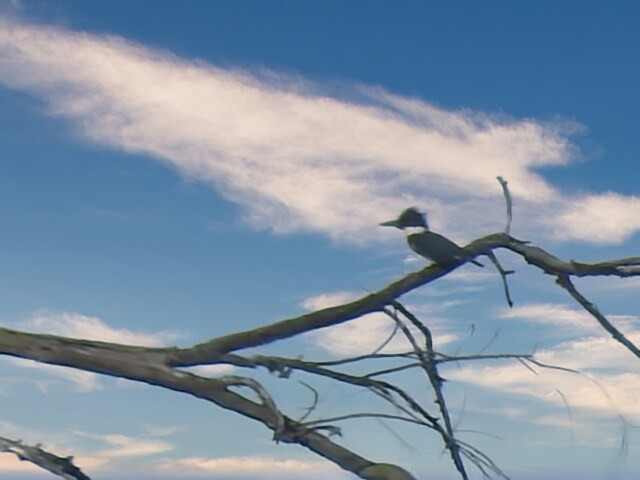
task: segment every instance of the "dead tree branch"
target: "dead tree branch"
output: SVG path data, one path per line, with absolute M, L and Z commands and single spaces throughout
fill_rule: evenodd
M 430 329 L 398 301 L 400 297 L 449 273 L 461 265 L 462 261 L 449 266 L 429 265 L 357 300 L 245 331 L 232 333 L 186 348 L 150 348 L 35 334 L 0 328 L 0 354 L 137 381 L 191 395 L 260 422 L 272 431 L 276 441 L 299 444 L 362 478 L 373 480 L 405 480 L 413 478 L 409 473 L 395 466 L 373 462 L 341 446 L 330 437 L 340 430 L 327 422 L 370 416 L 382 417 L 407 422 L 431 429 L 441 436 L 461 477 L 467 479 L 462 457 L 469 459 L 485 474 L 491 473 L 507 478 L 493 462 L 476 448 L 456 439 L 443 392 L 443 381 L 438 372 L 438 365 L 445 362 L 478 360 L 492 358 L 515 358 L 530 368 L 529 363 L 548 367 L 535 361 L 531 355 L 476 355 L 452 357 L 434 351 Z M 283 413 L 267 389 L 254 379 L 237 375 L 207 378 L 185 371 L 185 367 L 226 363 L 241 368 L 265 368 L 286 379 L 295 371 L 326 378 L 352 386 L 366 389 L 384 400 L 397 413 L 371 412 L 336 416 L 332 419 L 307 419 L 313 412 L 314 406 L 298 421 Z M 286 339 L 318 329 L 335 326 L 373 312 L 384 312 L 391 316 L 413 350 L 399 354 L 382 354 L 378 348 L 373 354 L 327 362 L 314 362 L 267 356 L 243 357 L 238 351 Z M 502 268 L 494 252 L 499 249 L 510 250 L 543 272 L 550 275 L 619 342 L 640 359 L 640 350 L 629 340 L 588 300 L 573 286 L 572 277 L 603 276 L 629 277 L 640 276 L 640 256 L 590 264 L 563 260 L 537 246 L 510 236 L 512 201 L 506 182 L 498 176 L 507 206 L 506 231 L 479 238 L 465 247 L 473 256 L 488 255 L 497 268 L 502 278 L 507 303 L 512 304 L 506 277 L 514 272 Z M 407 392 L 391 382 L 374 378 L 419 366 L 424 370 L 435 393 L 440 419 L 432 414 Z M 73 475 L 71 459 L 61 459 L 43 451 L 38 447 L 30 447 L 0 438 L 0 447 L 18 454 L 24 460 L 39 459 L 50 466 L 69 465 L 67 475 Z M 373 359 L 399 360 L 403 362 L 362 375 L 352 375 L 329 368 Z M 257 396 L 257 402 L 234 391 L 238 387 L 247 387 Z M 423 337 L 423 347 L 404 321 L 412 324 Z M 308 386 L 315 394 L 314 407 L 317 403 L 317 391 Z
M 67 480 L 92 480 L 79 469 L 73 463 L 73 457 L 60 457 L 42 449 L 40 445 L 32 446 L 23 443 L 19 440 L 15 441 L 0 436 L 0 451 L 14 454 L 22 461 L 26 461 L 32 463 L 37 466 Z
M 395 301 L 391 304 L 423 334 L 426 349 L 422 350 L 416 341 L 411 332 L 395 314 L 395 313 L 388 310 L 384 310 L 398 325 L 413 348 L 416 355 L 419 358 L 421 366 L 427 375 L 436 397 L 435 401 L 438 406 L 444 425 L 446 434 L 443 438 L 446 447 L 449 451 L 453 462 L 460 475 L 463 480 L 467 480 L 468 478 L 465 467 L 460 455 L 459 445 L 454 434 L 449 412 L 442 389 L 444 382 L 437 369 L 437 365 L 433 348 L 433 342 L 430 330 L 421 322 L 398 301 Z
M 624 346 L 640 359 L 640 351 L 636 345 L 632 342 L 609 321 L 599 310 L 596 305 L 587 300 L 575 287 L 567 275 L 558 275 L 556 282 L 566 290 L 586 311 L 590 313 L 607 332 L 610 333 L 613 338 Z

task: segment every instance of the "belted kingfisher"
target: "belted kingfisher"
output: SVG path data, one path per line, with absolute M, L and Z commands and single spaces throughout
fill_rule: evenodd
M 483 264 L 473 259 L 473 255 L 450 240 L 439 234 L 430 231 L 424 214 L 420 213 L 416 208 L 410 207 L 403 211 L 397 219 L 381 223 L 380 226 L 390 226 L 398 228 L 407 232 L 407 242 L 411 249 L 418 254 L 442 266 L 448 266 L 457 262 L 468 261 L 483 268 Z

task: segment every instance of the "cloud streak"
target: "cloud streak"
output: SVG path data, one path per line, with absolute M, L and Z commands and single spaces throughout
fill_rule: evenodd
M 536 352 L 535 358 L 544 364 L 558 366 L 580 372 L 576 373 L 535 367 L 536 374 L 516 363 L 487 365 L 472 365 L 459 369 L 447 369 L 446 376 L 452 380 L 472 384 L 497 391 L 502 395 L 506 393 L 522 395 L 562 407 L 566 399 L 569 406 L 604 417 L 615 417 L 621 415 L 635 423 L 640 417 L 640 408 L 635 400 L 640 385 L 640 374 L 638 374 L 637 360 L 632 354 L 613 339 L 602 335 L 584 337 L 579 339 L 559 343 L 551 348 Z M 640 339 L 640 330 L 630 328 L 627 337 L 636 344 Z M 623 318 L 624 323 L 638 319 Z
M 327 462 L 286 459 L 278 459 L 269 457 L 253 456 L 239 457 L 208 458 L 192 457 L 160 462 L 156 468 L 159 473 L 173 473 L 177 475 L 197 474 L 211 478 L 246 478 L 250 476 L 258 475 L 262 478 L 334 478 L 339 479 L 346 478 L 347 474 L 340 471 L 334 466 Z
M 167 346 L 182 336 L 178 332 L 164 331 L 153 333 L 135 332 L 127 329 L 111 327 L 98 317 L 88 316 L 73 312 L 51 312 L 43 310 L 18 323 L 20 329 L 32 332 L 59 335 L 67 337 L 130 345 L 154 347 Z
M 386 353 L 393 353 L 408 352 L 412 350 L 411 344 L 407 340 L 395 327 L 393 320 L 383 313 L 378 312 L 369 314 L 342 324 L 309 333 L 308 338 L 316 345 L 325 351 L 337 357 L 366 355 L 378 350 L 384 343 L 384 348 L 380 351 Z M 301 305 L 304 309 L 311 311 L 338 305 L 354 300 L 359 297 L 355 292 L 339 291 L 338 292 L 324 293 L 305 299 Z M 429 319 L 434 336 L 436 349 L 458 339 L 457 335 L 446 330 L 442 325 L 447 323 L 432 314 Z M 415 337 L 421 338 L 421 333 L 411 325 L 406 325 Z
M 432 225 L 451 234 L 474 236 L 500 227 L 503 208 L 495 175 L 507 177 L 517 202 L 516 216 L 526 216 L 521 229 L 543 227 L 560 237 L 605 243 L 624 240 L 640 227 L 637 222 L 627 223 L 628 229 L 617 228 L 628 218 L 640 218 L 640 202 L 606 202 L 602 196 L 586 195 L 580 209 L 536 172 L 538 167 L 567 165 L 575 150 L 568 137 L 573 127 L 530 120 L 514 120 L 466 111 L 447 111 L 417 99 L 402 97 L 377 88 L 356 86 L 338 96 L 330 92 L 330 88 L 270 71 L 251 72 L 222 68 L 200 61 L 181 59 L 170 53 L 143 47 L 116 37 L 85 34 L 62 29 L 32 25 L 0 18 L 0 84 L 32 94 L 44 101 L 50 114 L 69 120 L 81 134 L 102 145 L 151 156 L 179 170 L 185 176 L 210 183 L 227 198 L 242 205 L 251 224 L 279 232 L 316 231 L 336 239 L 365 242 L 391 235 L 376 228 L 377 222 L 413 203 L 429 210 Z M 578 220 L 586 208 L 588 218 L 600 218 L 609 207 L 621 211 L 616 222 L 605 222 L 594 237 L 593 229 Z M 561 229 L 545 215 L 552 207 L 568 223 Z

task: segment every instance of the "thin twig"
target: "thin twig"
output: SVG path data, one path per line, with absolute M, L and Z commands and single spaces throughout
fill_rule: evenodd
M 307 383 L 299 380 L 299 383 L 311 391 L 313 395 L 313 401 L 311 406 L 305 408 L 306 411 L 304 415 L 298 419 L 298 423 L 303 423 L 315 409 L 318 403 L 319 395 L 317 390 Z
M 397 333 L 399 328 L 397 324 L 394 324 L 394 327 L 392 331 L 384 341 L 373 351 L 371 355 L 375 355 L 379 353 L 381 351 L 390 343 Z
M 599 310 L 596 305 L 592 303 L 576 289 L 568 275 L 558 275 L 556 282 L 566 290 L 568 291 L 571 296 L 591 314 L 606 331 L 610 333 L 613 338 L 624 346 L 640 359 L 640 351 L 636 345 L 632 342 L 609 321 Z
M 217 380 L 222 382 L 227 386 L 242 386 L 247 387 L 254 391 L 261 401 L 263 405 L 271 411 L 275 419 L 274 434 L 274 439 L 277 441 L 284 431 L 285 425 L 284 418 L 272 397 L 266 389 L 257 381 L 251 378 L 235 375 L 226 375 L 218 378 Z
M 455 438 L 450 417 L 442 389 L 443 381 L 437 370 L 437 364 L 434 353 L 432 336 L 430 330 L 398 301 L 394 300 L 391 304 L 399 311 L 417 328 L 418 328 L 425 338 L 426 350 L 422 351 L 409 330 L 399 318 L 392 312 L 386 309 L 384 310 L 399 326 L 405 336 L 413 347 L 434 390 L 436 397 L 436 401 L 443 419 L 446 435 L 443 439 L 456 468 L 460 474 L 463 480 L 467 480 L 468 476 L 462 460 L 457 442 Z
M 506 203 L 507 216 L 507 220 L 504 232 L 508 235 L 510 234 L 510 230 L 512 219 L 512 200 L 508 186 L 508 182 L 500 176 L 496 176 L 497 179 L 501 185 L 505 199 Z
M 367 413 L 360 412 L 360 413 L 347 414 L 324 419 L 305 422 L 302 426 L 309 427 L 329 422 L 335 422 L 353 419 L 364 418 L 382 418 L 395 420 L 414 424 L 422 426 L 430 426 L 420 420 L 401 416 L 375 412 Z
M 518 359 L 523 358 L 528 360 L 532 360 L 532 355 L 528 354 L 480 354 L 466 355 L 454 356 L 438 353 L 438 357 L 436 361 L 439 363 L 451 362 L 468 361 L 486 360 L 505 359 Z
M 502 280 L 503 286 L 504 291 L 507 302 L 510 307 L 513 307 L 513 302 L 510 295 L 507 279 L 507 275 L 516 273 L 512 270 L 505 270 L 500 263 L 497 257 L 493 251 L 489 251 L 486 255 L 496 267 L 500 274 Z
M 510 477 L 505 474 L 488 456 L 475 447 L 465 442 L 459 441 L 460 445 L 463 447 L 462 450 L 463 454 L 472 461 L 485 477 L 490 478 L 489 472 L 492 472 L 497 475 L 506 480 L 510 480 Z
M 302 371 L 333 379 L 348 384 L 367 388 L 391 403 L 397 408 L 399 408 L 409 415 L 413 416 L 412 412 L 418 413 L 434 430 L 441 432 L 443 427 L 439 425 L 438 419 L 427 412 L 423 407 L 401 388 L 388 382 L 372 379 L 365 376 L 357 376 L 344 373 L 317 366 L 314 362 L 307 362 L 296 359 L 289 359 L 281 357 L 267 357 L 257 356 L 252 359 L 254 362 L 254 366 L 260 366 L 264 360 L 266 365 L 272 365 L 275 363 L 280 363 L 288 368 Z M 399 396 L 409 406 L 406 408 L 398 405 L 388 392 L 392 392 Z

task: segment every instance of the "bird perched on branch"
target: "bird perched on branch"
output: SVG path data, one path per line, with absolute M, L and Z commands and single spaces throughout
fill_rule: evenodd
M 473 255 L 442 235 L 430 231 L 425 216 L 414 207 L 410 207 L 403 211 L 397 219 L 381 223 L 380 226 L 391 226 L 406 231 L 407 235 L 407 241 L 411 249 L 418 254 L 442 266 L 448 266 L 459 262 L 468 261 L 483 268 L 483 264 L 473 259 Z

